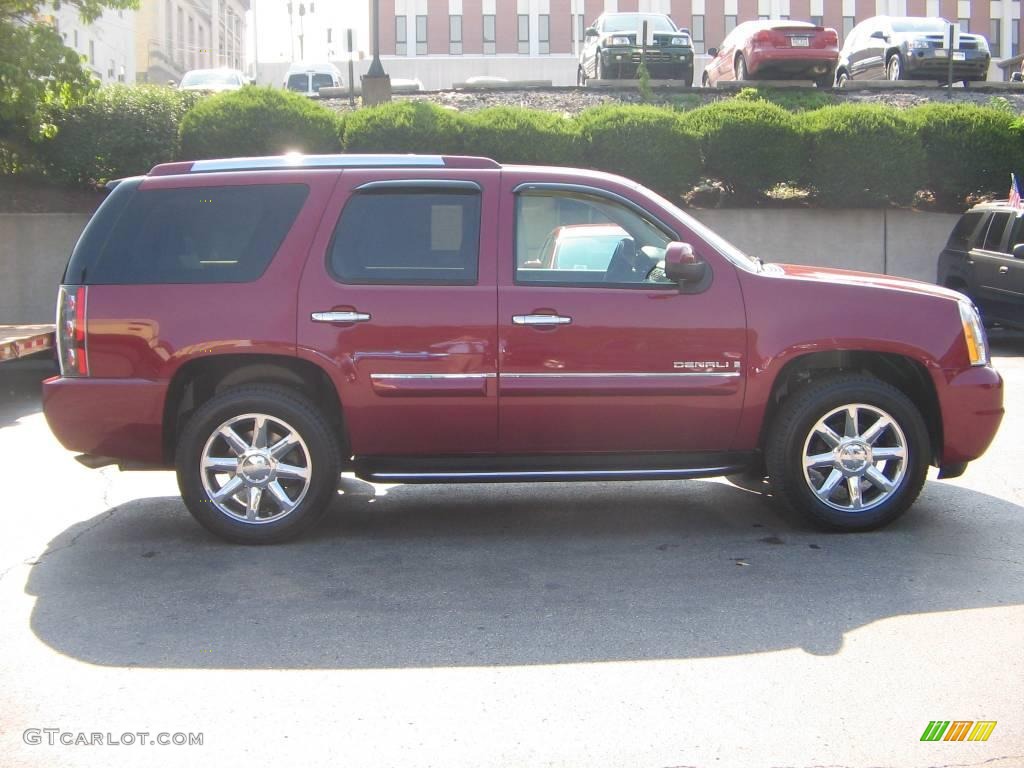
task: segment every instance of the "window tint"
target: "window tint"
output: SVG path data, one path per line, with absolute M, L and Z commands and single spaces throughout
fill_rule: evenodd
M 305 73 L 299 73 L 297 74 L 293 74 L 288 77 L 286 88 L 289 90 L 305 93 L 308 88 L 308 75 Z
M 181 188 L 137 191 L 125 207 L 105 241 L 95 251 L 72 258 L 86 269 L 85 283 L 94 284 L 183 283 L 224 283 L 253 281 L 262 275 L 291 227 L 308 194 L 307 185 L 278 185 Z
M 985 242 L 981 249 L 992 251 L 1001 251 L 1003 238 L 1007 225 L 1012 217 L 1011 213 L 997 213 L 992 215 L 992 220 L 985 238 Z
M 1007 246 L 1007 252 L 1012 253 L 1014 246 L 1024 243 L 1024 217 L 1016 216 L 1015 219 L 1010 239 Z
M 516 281 L 570 285 L 615 284 L 651 284 L 660 273 L 656 271 L 670 238 L 652 222 L 631 208 L 602 197 L 553 190 L 525 192 L 516 197 Z
M 355 194 L 346 205 L 338 222 L 330 252 L 330 269 L 343 283 L 393 283 L 472 284 L 477 280 L 480 219 L 480 194 L 475 191 L 430 190 L 426 191 L 369 191 Z
M 947 244 L 947 248 L 959 250 L 969 250 L 971 246 L 972 238 L 977 229 L 983 215 L 981 212 L 964 214 L 958 222 L 951 234 Z
M 312 75 L 312 90 L 314 93 L 318 93 L 320 88 L 325 87 L 330 87 L 334 85 L 334 79 L 331 74 L 323 73 L 317 73 Z

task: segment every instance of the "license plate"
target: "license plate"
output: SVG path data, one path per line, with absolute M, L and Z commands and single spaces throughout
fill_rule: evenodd
M 965 53 L 961 51 L 953 51 L 952 57 L 954 61 L 965 61 Z
M 809 37 L 790 37 L 791 46 L 796 47 L 809 47 Z

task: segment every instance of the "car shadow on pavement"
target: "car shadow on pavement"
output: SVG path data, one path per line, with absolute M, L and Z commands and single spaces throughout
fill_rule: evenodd
M 1024 568 L 1016 544 L 1024 507 L 946 483 L 930 482 L 916 507 L 888 529 L 864 535 L 831 535 L 797 529 L 781 521 L 762 497 L 716 481 L 546 485 L 376 486 L 347 478 L 326 521 L 299 541 L 274 547 L 235 547 L 212 538 L 190 519 L 179 498 L 135 499 L 58 534 L 32 569 L 25 590 L 36 598 L 31 622 L 34 633 L 50 647 L 79 660 L 101 665 L 182 668 L 382 668 L 544 664 L 724 656 L 796 648 L 818 655 L 840 650 L 846 633 L 882 619 L 920 613 L 983 608 L 1024 602 Z
M 991 354 L 995 357 L 1024 357 L 1024 332 L 1000 327 L 989 329 L 987 333 L 991 350 Z

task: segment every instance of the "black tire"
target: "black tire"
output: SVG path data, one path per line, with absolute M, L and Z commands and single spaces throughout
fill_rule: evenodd
M 313 403 L 291 390 L 268 385 L 248 385 L 224 391 L 201 406 L 189 419 L 178 440 L 175 461 L 179 488 L 188 510 L 204 528 L 225 540 L 243 544 L 269 544 L 282 542 L 295 537 L 314 523 L 324 514 L 336 493 L 341 466 L 338 442 L 327 421 Z M 215 431 L 233 419 L 243 418 L 246 414 L 265 414 L 271 423 L 265 442 L 269 446 L 278 438 L 269 432 L 283 424 L 298 434 L 303 444 L 293 449 L 299 453 L 284 453 L 279 457 L 282 463 L 299 464 L 300 468 L 309 471 L 307 480 L 279 480 L 278 487 L 295 482 L 304 491 L 292 490 L 287 492 L 299 501 L 290 511 L 285 511 L 270 492 L 254 505 L 267 512 L 265 521 L 254 520 L 250 522 L 221 510 L 205 486 L 201 460 L 208 444 L 215 445 Z M 238 504 L 234 497 L 227 497 L 222 504 Z M 222 476 L 234 477 L 237 473 L 226 469 Z M 245 442 L 255 442 L 250 435 L 240 435 Z M 272 513 L 276 508 L 278 515 L 275 520 Z
M 586 87 L 587 78 L 583 67 L 579 65 L 577 73 L 577 87 Z
M 830 88 L 834 87 L 835 82 L 835 78 L 834 74 L 832 75 L 827 75 L 816 79 L 815 84 L 817 88 Z
M 606 74 L 601 56 L 601 52 L 597 51 L 595 55 L 595 80 L 603 80 L 608 79 L 607 72 Z
M 851 374 L 835 374 L 813 383 L 791 395 L 782 405 L 772 424 L 765 445 L 765 457 L 773 495 L 783 507 L 805 522 L 821 529 L 850 532 L 874 530 L 891 522 L 904 513 L 918 497 L 924 483 L 931 457 L 929 436 L 922 416 L 908 397 L 892 386 L 870 376 Z M 865 489 L 868 495 L 863 510 L 837 509 L 819 498 L 805 474 L 804 465 L 805 445 L 814 445 L 813 431 L 819 420 L 834 410 L 857 403 L 879 410 L 891 418 L 901 433 L 905 455 L 902 474 L 893 482 L 891 491 L 884 492 L 864 477 L 852 483 L 844 476 L 842 486 L 836 485 L 840 501 L 845 494 L 850 503 Z M 897 433 L 887 430 L 879 441 Z M 872 450 L 881 452 L 881 444 L 872 444 Z M 840 503 L 830 496 L 831 504 Z M 869 469 L 875 465 L 866 462 Z M 836 470 L 827 467 L 830 474 Z
M 702 81 L 701 86 L 704 88 L 710 88 L 712 87 L 710 79 L 706 72 L 702 74 Z
M 749 79 L 749 76 L 747 71 L 744 57 L 741 54 L 736 56 L 734 67 L 734 75 L 736 81 L 745 81 Z
M 897 53 L 890 55 L 886 63 L 886 79 L 893 81 L 898 81 L 903 79 L 903 63 L 901 55 Z
M 681 70 L 677 79 L 683 83 L 687 87 L 692 87 L 694 73 L 692 68 L 686 68 Z

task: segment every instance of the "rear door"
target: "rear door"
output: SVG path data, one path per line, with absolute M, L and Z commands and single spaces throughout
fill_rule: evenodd
M 1009 212 L 998 212 L 993 214 L 984 239 L 980 246 L 971 252 L 971 258 L 974 262 L 974 270 L 978 303 L 988 318 L 1020 323 L 1024 320 L 1024 259 L 1016 258 L 1012 255 L 1014 245 L 1024 242 L 1024 219 Z
M 298 353 L 329 368 L 337 386 L 353 455 L 359 457 L 493 454 L 497 447 L 495 243 L 499 170 L 378 171 L 345 170 L 325 213 L 301 282 L 298 317 Z

